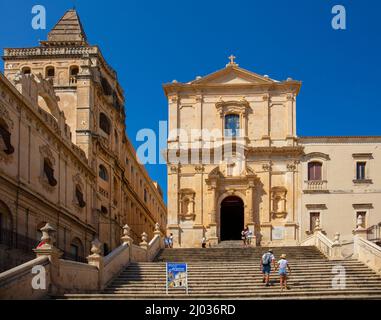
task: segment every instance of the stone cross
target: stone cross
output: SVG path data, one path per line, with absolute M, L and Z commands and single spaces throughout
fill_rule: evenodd
M 235 65 L 235 61 L 233 61 L 237 58 L 233 55 L 230 55 L 229 57 L 230 63 L 228 64 L 232 65 Z

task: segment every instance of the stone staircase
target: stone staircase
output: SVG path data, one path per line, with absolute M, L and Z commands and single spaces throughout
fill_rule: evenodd
M 266 288 L 262 282 L 262 276 L 259 265 L 260 256 L 269 248 L 258 247 L 254 248 L 243 248 L 242 243 L 229 244 L 225 243 L 218 247 L 202 249 L 164 249 L 159 253 L 154 262 L 132 263 L 116 277 L 102 293 L 87 295 L 66 295 L 66 298 L 79 299 L 164 299 L 168 298 L 187 299 L 361 299 L 381 299 L 381 277 L 359 261 L 353 260 L 329 261 L 314 247 L 293 247 L 273 248 L 276 259 L 285 252 L 293 272 L 289 279 L 289 290 L 280 292 L 278 276 L 273 272 L 272 277 L 272 286 Z M 166 278 L 166 262 L 188 262 L 189 295 L 185 294 L 185 289 L 171 289 L 166 296 L 165 282 Z M 336 275 L 332 272 L 335 266 L 345 267 L 345 289 L 332 287 L 332 280 Z

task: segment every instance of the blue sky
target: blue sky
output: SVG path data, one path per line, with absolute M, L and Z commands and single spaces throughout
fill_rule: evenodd
M 203 0 L 101 1 L 26 1 L 2 1 L 0 5 L 2 16 L 0 23 L 0 48 L 36 46 L 39 40 L 44 40 L 49 30 L 66 10 L 75 6 L 79 13 L 90 43 L 99 45 L 108 62 L 118 73 L 118 77 L 126 95 L 127 132 L 136 148 L 140 143 L 135 140 L 136 132 L 143 127 L 158 130 L 158 121 L 167 119 L 167 103 L 161 85 L 172 80 L 189 81 L 199 75 L 205 75 L 225 66 L 228 56 L 233 53 L 241 67 L 280 80 L 290 77 L 303 81 L 303 86 L 297 101 L 297 135 L 380 135 L 381 99 L 379 99 L 381 70 L 380 18 L 381 2 L 376 0 L 315 0 L 311 1 L 299 0 L 248 0 L 222 1 Z M 347 13 L 347 31 L 334 31 L 331 26 L 332 15 L 331 10 L 335 4 L 345 5 Z M 33 30 L 31 26 L 31 7 L 37 4 L 44 5 L 47 11 L 47 30 Z M 166 190 L 166 170 L 164 165 L 148 165 L 149 174 Z

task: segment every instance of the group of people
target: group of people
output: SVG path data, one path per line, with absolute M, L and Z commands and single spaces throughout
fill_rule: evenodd
M 279 261 L 277 263 L 274 255 L 272 249 L 269 249 L 268 252 L 264 253 L 262 257 L 260 262 L 261 270 L 263 274 L 263 282 L 266 286 L 270 286 L 270 281 L 271 267 L 273 266 L 278 273 L 280 277 L 280 282 L 281 292 L 284 289 L 288 290 L 287 281 L 288 272 L 291 273 L 291 269 L 287 260 L 286 259 L 286 254 L 282 254 Z
M 250 230 L 247 226 L 241 233 L 241 238 L 243 241 L 243 246 L 246 247 L 251 245 L 252 241 L 254 235 L 252 230 Z
M 173 248 L 173 235 L 171 232 L 169 236 L 165 236 L 164 241 L 165 248 Z

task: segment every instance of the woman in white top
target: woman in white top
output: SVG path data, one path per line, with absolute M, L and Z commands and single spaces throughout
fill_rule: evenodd
M 287 284 L 287 268 L 290 273 L 291 273 L 291 269 L 286 258 L 286 254 L 282 254 L 280 258 L 282 258 L 277 262 L 277 266 L 276 270 L 280 269 L 279 270 L 280 281 L 281 291 L 283 291 L 283 287 L 284 288 L 288 289 Z

